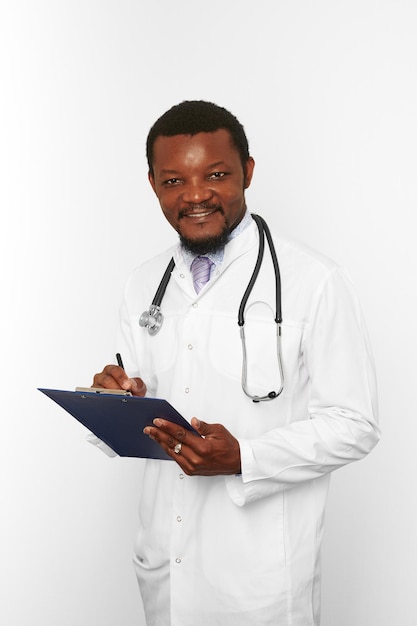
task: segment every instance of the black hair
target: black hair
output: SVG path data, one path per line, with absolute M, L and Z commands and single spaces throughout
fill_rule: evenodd
M 248 141 L 243 126 L 234 115 L 224 108 L 213 103 L 201 100 L 184 101 L 174 106 L 167 111 L 154 123 L 149 132 L 146 144 L 146 155 L 150 174 L 153 175 L 153 147 L 158 136 L 193 135 L 203 132 L 213 132 L 220 129 L 226 129 L 230 134 L 232 142 L 238 151 L 244 171 L 249 157 L 249 150 Z

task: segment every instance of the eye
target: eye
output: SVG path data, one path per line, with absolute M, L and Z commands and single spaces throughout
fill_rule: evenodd
M 225 172 L 217 171 L 219 172 L 214 172 L 207 177 L 211 180 L 215 180 L 220 179 L 226 176 L 226 172 Z
M 180 179 L 176 178 L 172 178 L 165 180 L 163 183 L 164 185 L 169 186 L 175 185 L 180 183 L 181 182 Z

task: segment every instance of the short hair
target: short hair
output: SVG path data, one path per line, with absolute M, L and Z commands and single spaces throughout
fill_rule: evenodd
M 203 132 L 214 132 L 221 129 L 227 130 L 230 134 L 233 144 L 238 151 L 244 171 L 250 155 L 248 141 L 243 126 L 234 115 L 224 108 L 213 103 L 201 100 L 184 101 L 174 106 L 164 113 L 154 124 L 149 131 L 146 144 L 146 155 L 150 174 L 153 175 L 153 149 L 155 141 L 159 136 L 194 135 Z

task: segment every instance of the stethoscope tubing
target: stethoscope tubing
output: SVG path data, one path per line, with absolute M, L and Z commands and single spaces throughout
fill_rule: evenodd
M 171 259 L 165 271 L 161 281 L 156 292 L 152 302 L 152 305 L 160 309 L 162 301 L 164 295 L 169 281 L 173 270 L 175 266 L 174 258 Z
M 262 217 L 256 214 L 251 215 L 257 225 L 259 234 L 259 248 L 256 263 L 251 277 L 240 304 L 238 314 L 238 326 L 244 326 L 244 313 L 248 299 L 258 276 L 262 264 L 265 246 L 265 235 L 266 235 L 274 269 L 275 279 L 275 322 L 279 325 L 282 321 L 281 290 L 281 283 L 279 265 L 275 248 L 268 225 Z
M 282 359 L 281 333 L 282 315 L 281 292 L 281 280 L 278 260 L 275 248 L 269 228 L 264 219 L 255 213 L 251 215 L 256 223 L 259 234 L 259 246 L 257 258 L 253 272 L 240 304 L 238 312 L 238 324 L 240 328 L 243 355 L 242 372 L 242 387 L 245 394 L 255 402 L 271 400 L 279 396 L 283 390 L 284 384 L 284 375 Z M 275 321 L 277 325 L 277 354 L 280 377 L 280 387 L 278 391 L 272 391 L 263 397 L 250 394 L 247 387 L 247 354 L 244 327 L 245 322 L 244 317 L 246 305 L 258 276 L 263 260 L 265 245 L 265 236 L 266 236 L 273 264 L 275 277 Z M 162 326 L 163 318 L 161 311 L 161 304 L 175 264 L 174 258 L 171 258 L 158 287 L 149 310 L 144 312 L 139 319 L 139 325 L 148 329 L 150 335 L 156 335 Z

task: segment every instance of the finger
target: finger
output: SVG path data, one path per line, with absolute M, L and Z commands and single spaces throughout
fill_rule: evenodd
M 93 386 L 106 388 L 111 389 L 123 389 L 122 384 L 125 379 L 129 380 L 123 369 L 117 366 L 113 365 L 107 365 L 101 373 L 95 375 L 93 381 Z
M 187 437 L 187 430 L 184 428 L 167 420 L 159 418 L 155 418 L 152 423 L 158 428 L 167 433 L 173 437 L 180 442 L 184 442 Z
M 174 436 L 180 443 L 185 442 L 187 436 L 187 432 L 184 428 L 180 427 L 179 427 L 175 430 L 174 435 Z
M 191 424 L 200 435 L 204 437 L 208 435 L 213 433 L 214 428 L 216 425 L 207 423 L 194 417 L 193 417 L 191 421 Z
M 163 439 L 167 448 L 171 449 L 175 449 L 174 448 L 178 442 L 175 440 L 173 436 L 169 435 L 165 435 L 164 437 L 163 435 Z
M 181 462 L 176 457 L 182 454 L 186 451 L 190 452 L 191 450 L 195 453 L 198 448 L 198 442 L 203 440 L 199 437 L 190 433 L 185 429 L 167 420 L 156 418 L 153 424 L 145 427 L 143 432 L 149 436 L 162 446 L 168 454 L 178 461 L 181 466 Z M 175 446 L 181 443 L 181 453 L 175 453 Z
M 127 375 L 124 369 L 117 365 L 110 365 L 105 368 L 107 374 L 114 378 L 119 385 L 122 389 L 130 391 L 133 385 L 133 381 Z
M 178 458 L 183 450 L 183 444 L 177 440 L 174 436 L 164 431 L 157 427 L 148 426 L 144 428 L 143 432 L 160 445 L 167 453 L 170 456 L 174 459 L 181 465 L 182 462 L 184 462 L 184 458 L 180 459 Z M 177 444 L 181 446 L 178 452 L 174 451 Z

